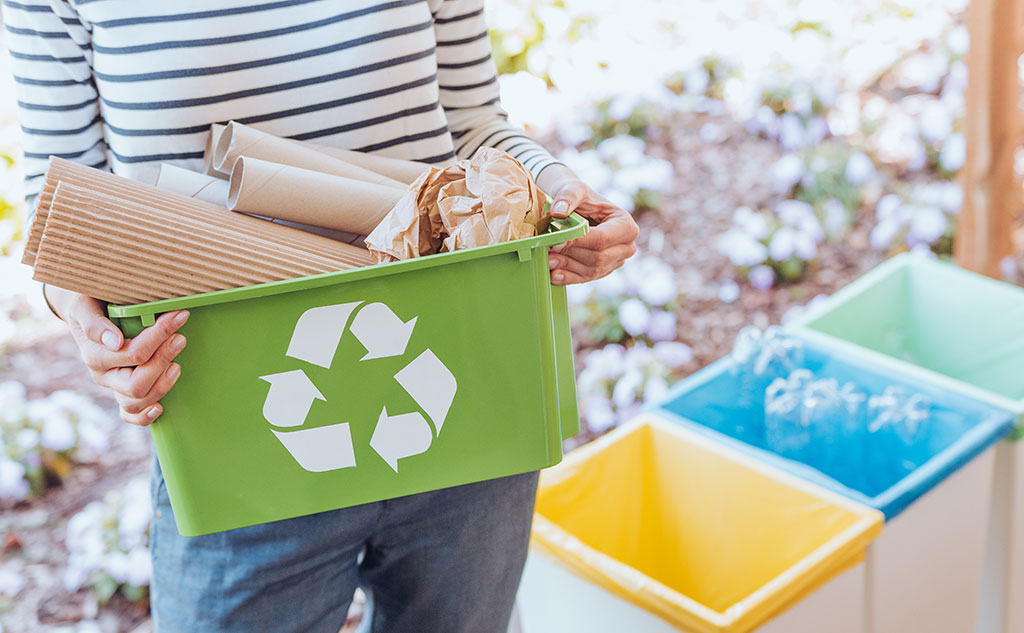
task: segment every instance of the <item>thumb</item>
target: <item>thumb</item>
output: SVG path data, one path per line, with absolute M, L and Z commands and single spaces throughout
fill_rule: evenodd
M 78 303 L 70 316 L 79 326 L 89 340 L 112 351 L 116 351 L 120 349 L 124 341 L 124 337 L 121 331 L 109 320 L 104 315 L 100 303 L 92 298 Z
M 557 218 L 565 218 L 580 205 L 584 197 L 584 188 L 579 181 L 574 181 L 560 188 L 554 198 L 551 208 L 551 215 Z

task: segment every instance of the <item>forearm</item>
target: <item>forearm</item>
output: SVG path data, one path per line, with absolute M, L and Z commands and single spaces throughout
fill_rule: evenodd
M 549 196 L 554 197 L 560 189 L 570 182 L 578 180 L 578 178 L 566 165 L 559 163 L 552 163 L 543 169 L 536 178 L 537 185 Z
M 77 293 L 60 288 L 48 285 L 44 285 L 43 290 L 44 297 L 54 314 L 63 320 L 68 322 L 68 316 L 75 308 L 87 303 L 95 304 L 96 308 L 101 308 L 100 304 L 93 298 Z

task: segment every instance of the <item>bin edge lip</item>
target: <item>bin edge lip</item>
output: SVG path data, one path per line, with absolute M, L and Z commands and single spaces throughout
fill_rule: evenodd
M 559 230 L 531 237 L 469 249 L 350 269 L 199 294 L 128 305 L 111 305 L 107 307 L 108 316 L 115 318 L 144 317 L 174 310 L 228 303 L 241 300 L 270 296 L 302 290 L 317 288 L 344 281 L 352 281 L 473 260 L 491 256 L 553 246 L 580 237 L 586 233 L 590 223 L 574 212 L 564 222 L 565 226 Z

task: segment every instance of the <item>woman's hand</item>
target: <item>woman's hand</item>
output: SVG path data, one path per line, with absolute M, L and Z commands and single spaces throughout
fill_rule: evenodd
M 185 336 L 175 333 L 188 320 L 189 312 L 177 311 L 163 314 L 150 326 L 133 339 L 125 340 L 121 331 L 104 316 L 102 304 L 94 298 L 47 286 L 47 296 L 56 313 L 67 322 L 84 360 L 97 384 L 112 390 L 119 405 L 121 419 L 128 423 L 145 426 L 154 421 L 164 411 L 158 401 L 166 395 L 180 375 L 180 366 L 172 362 L 185 347 Z
M 585 236 L 552 248 L 549 257 L 552 283 L 559 285 L 581 283 L 604 277 L 623 264 L 636 250 L 635 242 L 639 228 L 629 213 L 615 205 L 582 182 L 567 168 L 560 164 L 554 164 L 543 170 L 538 179 L 538 185 L 553 198 L 551 213 L 553 217 L 563 218 L 574 212 L 596 223 Z

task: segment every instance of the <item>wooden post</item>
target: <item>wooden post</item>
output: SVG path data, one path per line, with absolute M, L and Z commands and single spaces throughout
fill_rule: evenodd
M 1018 57 L 1021 51 L 1021 25 L 1024 18 L 1024 0 L 971 0 L 967 13 L 970 44 L 967 60 L 969 72 L 964 127 L 967 149 L 961 181 L 964 193 L 963 208 L 959 217 L 954 248 L 956 259 L 961 266 L 1000 279 L 1000 261 L 1013 254 L 1012 237 L 1014 217 L 1022 205 L 1022 194 L 1014 173 L 1014 152 L 1018 135 Z

